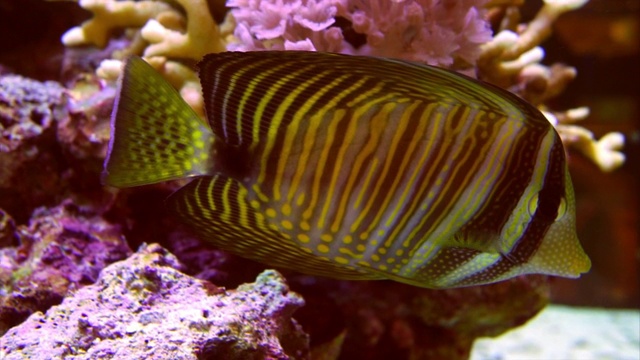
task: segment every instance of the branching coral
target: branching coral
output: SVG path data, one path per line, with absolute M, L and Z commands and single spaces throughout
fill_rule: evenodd
M 144 52 L 144 56 L 165 56 L 177 58 L 186 58 L 198 60 L 206 53 L 223 51 L 224 47 L 218 28 L 211 15 L 206 0 L 175 0 L 183 9 L 173 7 L 167 2 L 155 1 L 79 0 L 80 6 L 93 13 L 94 17 L 81 25 L 73 28 L 63 35 L 62 42 L 68 46 L 93 44 L 103 48 L 106 44 L 109 37 L 114 30 L 131 28 L 140 29 L 141 37 L 150 44 Z M 186 20 L 182 14 L 182 9 L 186 14 Z
M 538 45 L 551 35 L 551 25 L 562 13 L 582 7 L 589 0 L 545 0 L 544 5 L 532 21 L 527 24 L 518 24 L 519 19 L 513 7 L 521 4 L 521 0 L 501 0 L 489 5 L 509 6 L 501 23 L 500 30 L 491 41 L 483 45 L 477 64 L 478 72 L 480 78 L 515 92 L 531 103 L 540 107 L 559 133 L 565 145 L 576 149 L 593 161 L 603 171 L 610 171 L 622 165 L 625 159 L 624 155 L 619 151 L 625 142 L 621 133 L 612 133 L 604 135 L 600 140 L 596 140 L 592 132 L 573 123 L 587 117 L 589 112 L 585 107 L 561 112 L 548 111 L 543 105 L 545 101 L 560 94 L 569 82 L 575 78 L 576 70 L 572 67 L 561 64 L 546 66 L 540 64 L 544 56 L 544 50 Z
M 190 105 L 199 113 L 203 114 L 199 83 L 193 70 L 183 64 L 178 60 L 198 61 L 204 54 L 224 51 L 223 35 L 212 17 L 206 0 L 175 0 L 177 2 L 147 1 L 79 0 L 80 6 L 92 12 L 95 16 L 78 27 L 70 29 L 62 38 L 63 43 L 68 46 L 91 44 L 101 47 L 105 46 L 111 33 L 116 29 L 133 30 L 131 46 L 120 54 L 114 54 L 114 59 L 104 62 L 97 71 L 98 75 L 108 80 L 115 80 L 120 72 L 121 62 L 117 59 L 132 53 L 142 55 L 170 80 L 181 92 Z
M 491 33 L 485 18 L 484 0 L 444 1 L 422 0 L 268 0 L 229 0 L 227 3 L 236 22 L 235 39 L 228 46 L 228 50 L 298 50 L 325 51 L 393 57 L 450 67 L 457 61 L 466 66 L 473 65 L 480 51 L 480 45 L 490 40 Z
M 457 61 L 466 66 L 474 65 L 478 55 L 480 45 L 491 39 L 491 31 L 485 19 L 484 0 L 442 1 L 425 0 L 399 1 L 374 1 L 350 0 L 342 2 L 343 16 L 351 21 L 355 31 L 367 35 L 367 46 L 363 47 L 361 52 L 382 56 L 396 57 L 441 66 L 450 67 Z
M 607 172 L 614 170 L 622 165 L 625 160 L 625 156 L 620 151 L 624 145 L 624 137 L 621 133 L 615 132 L 608 133 L 597 140 L 592 132 L 581 126 L 573 125 L 576 122 L 585 119 L 589 114 L 589 109 L 585 107 L 581 107 L 563 112 L 551 113 L 544 111 L 543 112 L 555 127 L 561 137 L 564 144 L 568 144 L 579 151 L 584 155 L 595 163 L 602 171 Z
M 517 16 L 505 17 L 498 32 L 493 39 L 482 46 L 482 52 L 478 60 L 478 70 L 484 74 L 484 79 L 500 86 L 505 86 L 526 67 L 537 64 L 544 58 L 544 50 L 538 46 L 542 41 L 546 40 L 551 33 L 551 25 L 562 13 L 579 8 L 589 0 L 545 0 L 545 4 L 532 21 L 526 25 L 517 23 Z M 513 5 L 521 1 L 514 0 L 510 2 L 502 1 L 503 5 Z M 565 71 L 575 72 L 571 69 Z M 521 29 L 515 31 L 516 27 Z
M 202 116 L 203 110 L 200 85 L 192 68 L 181 60 L 198 60 L 206 53 L 223 51 L 276 50 L 326 51 L 400 58 L 455 69 L 511 90 L 546 112 L 567 145 L 581 151 L 605 171 L 619 167 L 625 159 L 619 151 L 623 143 L 622 135 L 615 133 L 606 135 L 600 142 L 587 130 L 572 123 L 579 119 L 571 116 L 581 111 L 554 112 L 546 110 L 544 103 L 561 92 L 576 75 L 575 69 L 564 64 L 542 65 L 544 50 L 538 45 L 550 35 L 553 22 L 563 13 L 581 7 L 589 0 L 547 0 L 534 19 L 521 25 L 518 8 L 525 0 L 227 0 L 226 5 L 231 9 L 225 21 L 220 27 L 215 24 L 205 0 L 148 1 L 80 0 L 81 6 L 94 13 L 94 18 L 66 33 L 62 40 L 66 45 L 93 44 L 103 47 L 113 29 L 120 28 L 134 30 L 129 53 L 140 53 L 179 90 L 188 103 Z M 105 61 L 98 70 L 98 76 L 115 81 L 120 72 L 122 54 L 113 60 Z M 489 22 L 499 23 L 497 34 L 492 38 Z
M 589 0 L 547 0 L 534 19 L 527 24 L 520 24 L 517 6 L 521 6 L 524 0 L 462 1 L 399 0 L 390 1 L 368 0 L 229 0 L 228 4 L 236 21 L 235 38 L 227 47 L 231 50 L 295 50 L 328 51 L 394 57 L 458 69 L 515 92 L 533 104 L 544 109 L 543 102 L 561 93 L 576 74 L 575 69 L 567 65 L 555 64 L 549 67 L 540 64 L 544 56 L 544 50 L 538 45 L 550 35 L 553 22 L 563 13 L 581 7 Z M 583 111 L 571 111 L 556 113 L 546 111 L 567 146 L 578 149 L 593 161 L 604 171 L 614 170 L 624 162 L 624 155 L 619 151 L 625 141 L 620 133 L 606 134 L 601 141 L 596 141 L 592 133 L 584 128 L 572 124 Z M 486 21 L 496 14 L 503 14 L 499 31 L 492 40 Z M 339 18 L 347 21 L 347 25 L 338 23 Z
M 230 13 L 236 24 L 234 32 L 235 37 L 227 47 L 230 51 L 275 50 L 310 50 L 344 52 L 342 37 L 338 28 L 330 29 L 335 22 L 338 1 L 330 0 L 276 0 L 270 1 L 248 0 L 228 0 L 227 5 L 232 9 Z
M 142 38 L 150 42 L 150 46 L 145 50 L 144 55 L 148 57 L 157 56 L 163 56 L 177 58 L 189 58 L 198 61 L 204 54 L 223 51 L 224 47 L 218 28 L 209 11 L 206 0 L 176 0 L 183 7 L 187 17 L 187 25 L 184 33 L 170 28 L 178 24 L 175 13 L 171 16 L 166 15 L 157 19 L 150 19 L 141 30 Z
M 164 12 L 171 11 L 171 7 L 167 3 L 156 1 L 124 1 L 102 0 L 79 0 L 80 6 L 94 14 L 94 17 L 84 23 L 79 27 L 75 27 L 66 32 L 62 38 L 62 42 L 68 46 L 73 46 L 89 44 L 93 44 L 100 47 L 104 47 L 113 31 L 120 28 L 139 27 L 143 26 L 148 20 L 155 17 Z

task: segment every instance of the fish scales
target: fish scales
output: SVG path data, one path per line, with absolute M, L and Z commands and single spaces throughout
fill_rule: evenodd
M 342 263 L 375 264 L 385 270 L 392 267 L 387 263 L 395 263 L 391 270 L 409 277 L 414 275 L 418 266 L 430 258 L 419 257 L 411 265 L 401 263 L 414 253 L 421 243 L 437 244 L 438 239 L 452 237 L 461 225 L 467 223 L 469 218 L 450 211 L 471 179 L 471 175 L 480 164 L 463 145 L 478 134 L 468 128 L 486 128 L 491 116 L 470 121 L 478 110 L 462 106 L 437 106 L 431 110 L 442 115 L 433 119 L 430 112 L 409 121 L 409 116 L 420 112 L 407 113 L 403 107 L 382 117 L 386 121 L 377 125 L 386 131 L 375 146 L 380 152 L 365 158 L 370 166 L 358 171 L 344 172 L 345 168 L 360 169 L 354 161 L 356 155 L 364 153 L 362 147 L 355 146 L 371 136 L 366 127 L 380 110 L 380 104 L 363 97 L 361 106 L 347 97 L 359 90 L 358 81 L 364 81 L 355 75 L 351 87 L 340 90 L 338 86 L 348 74 L 334 81 L 318 84 L 318 79 L 327 79 L 310 66 L 311 80 L 301 81 L 299 76 L 292 76 L 282 81 L 282 74 L 273 79 L 259 78 L 246 73 L 255 88 L 261 87 L 266 91 L 269 86 L 262 83 L 279 79 L 278 90 L 285 88 L 295 89 L 282 94 L 296 94 L 285 99 L 267 98 L 276 110 L 289 125 L 281 140 L 273 142 L 283 145 L 275 150 L 269 142 L 256 148 L 254 158 L 260 158 L 258 179 L 264 179 L 264 174 L 275 174 L 274 179 L 265 178 L 266 183 L 258 183 L 261 192 L 269 197 L 271 206 L 263 210 L 271 215 L 294 240 L 302 233 L 301 246 L 309 248 L 319 255 L 332 258 Z M 413 154 L 407 154 L 407 150 L 414 149 L 423 138 L 422 133 L 438 134 L 437 131 L 414 130 L 422 123 L 443 121 L 440 143 L 449 142 L 441 157 L 412 166 L 417 169 L 440 169 L 438 174 L 432 173 L 430 177 L 414 177 L 413 182 L 402 178 L 408 174 L 407 165 Z M 327 101 L 320 101 L 324 109 L 317 105 L 318 93 L 323 93 L 340 106 L 342 101 L 350 101 L 351 109 L 360 106 L 370 110 L 366 116 L 342 116 L 321 121 L 326 127 L 326 132 L 299 131 L 300 121 L 307 123 L 306 112 L 312 111 L 320 116 L 332 108 L 327 106 Z M 410 207 L 405 190 L 414 188 L 419 182 L 428 186 L 422 187 L 441 194 L 434 200 L 428 211 L 397 213 Z M 403 227 L 398 226 L 394 229 L 391 223 L 407 223 L 410 214 L 423 222 L 413 221 L 412 231 L 398 236 Z M 399 103 L 408 103 L 421 98 L 414 93 L 403 92 L 395 101 Z M 253 118 L 255 127 L 262 114 L 226 114 L 229 119 Z M 522 161 L 522 169 L 515 167 L 512 174 L 527 174 L 534 164 Z M 359 202 L 353 194 L 371 193 L 369 200 L 361 206 L 350 206 Z M 301 203 L 294 202 L 292 196 L 282 200 L 281 192 L 303 196 L 309 201 Z M 362 129 L 349 140 L 337 135 L 349 134 L 349 126 Z M 438 230 L 436 225 L 443 222 L 444 214 L 450 214 L 451 220 L 446 222 L 449 228 Z M 371 174 L 377 181 L 363 187 L 364 174 Z M 433 143 L 423 143 L 417 155 L 435 147 Z M 391 90 L 379 85 L 377 93 L 388 95 L 395 88 L 390 84 Z M 328 222 L 337 223 L 353 223 L 367 226 L 328 226 Z M 300 88 L 306 86 L 316 91 L 300 96 Z M 322 151 L 314 151 L 318 156 L 311 158 L 314 149 L 309 147 L 309 139 Z M 323 202 L 318 202 L 321 183 L 326 191 Z M 511 200 L 503 213 L 508 214 L 516 204 Z M 427 200 L 423 196 L 414 196 L 414 203 Z M 299 179 L 304 175 L 304 180 L 291 183 L 282 179 Z M 423 96 L 423 101 L 437 101 L 433 96 Z M 409 239 L 403 244 L 392 242 L 397 238 Z M 381 164 L 377 171 L 372 171 L 371 164 Z M 457 176 L 465 168 L 467 177 Z M 300 184 L 309 186 L 297 193 Z M 274 63 L 265 65 L 264 68 L 276 68 Z M 300 224 L 300 229 L 293 229 L 291 224 Z M 216 93 L 204 94 L 208 98 L 215 97 Z M 299 97 L 308 101 L 296 104 Z M 509 199 L 517 199 L 521 193 L 517 193 Z M 243 99 L 252 101 L 245 92 Z M 216 109 L 207 109 L 209 113 L 216 113 Z M 485 148 L 492 141 L 483 141 Z M 351 174 L 351 181 L 346 181 L 347 174 Z M 240 103 L 238 109 L 248 109 Z M 413 140 L 402 138 L 415 135 Z M 374 97 L 377 92 L 370 92 L 369 96 Z M 336 181 L 340 173 L 343 181 Z M 238 127 L 240 122 L 227 127 Z M 343 151 L 348 144 L 350 152 Z M 350 184 L 350 188 L 342 189 L 346 184 Z M 307 85 L 315 80 L 314 87 Z M 402 255 L 397 256 L 398 250 L 402 250 Z M 215 75 L 204 78 L 220 78 Z M 305 153 L 302 143 L 308 147 Z M 398 150 L 398 144 L 406 145 Z M 327 167 L 334 171 L 323 171 Z M 391 207 L 392 199 L 397 202 Z M 459 141 L 451 140 L 459 136 Z M 494 164 L 499 163 L 494 156 Z M 260 97 L 264 92 L 255 94 Z M 215 64 L 209 64 L 215 70 Z
M 208 124 L 201 122 L 168 84 L 141 60 L 133 57 L 126 63 L 112 122 L 113 133 L 104 174 L 105 183 L 121 187 L 194 176 L 194 180 L 167 199 L 167 206 L 202 238 L 223 249 L 259 261 L 312 274 L 352 279 L 386 278 L 418 286 L 438 288 L 490 283 L 529 272 L 574 277 L 589 269 L 589 261 L 576 239 L 573 192 L 559 136 L 539 111 L 509 92 L 445 70 L 398 60 L 308 52 L 250 52 L 206 55 L 199 65 Z M 161 103 L 152 107 L 145 105 L 151 97 Z M 161 89 L 148 92 L 149 83 Z M 152 151 L 144 142 L 153 138 Z

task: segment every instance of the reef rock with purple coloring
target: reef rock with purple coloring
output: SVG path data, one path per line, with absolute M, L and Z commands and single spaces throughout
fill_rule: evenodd
M 67 108 L 70 115 L 58 122 L 57 137 L 61 145 L 78 159 L 92 158 L 103 159 L 106 154 L 110 131 L 109 125 L 111 111 L 115 94 L 115 87 L 102 83 L 94 74 L 85 74 L 82 78 L 74 82 L 68 90 L 69 99 Z
M 66 116 L 65 106 L 64 89 L 60 84 L 52 81 L 40 82 L 15 75 L 0 76 L 0 170 L 0 188 L 8 188 L 12 179 L 23 165 L 37 159 L 40 155 L 40 144 L 36 142 L 49 129 L 54 127 L 53 123 L 57 120 Z
M 119 226 L 110 224 L 98 216 L 80 208 L 71 201 L 66 201 L 62 205 L 52 208 L 40 208 L 36 210 L 28 225 L 20 225 L 16 226 L 8 214 L 4 215 L 6 232 L 2 238 L 2 243 L 8 245 L 17 241 L 19 245 L 0 248 L 0 336 L 9 328 L 20 323 L 35 311 L 45 311 L 53 305 L 59 304 L 69 291 L 95 282 L 101 270 L 109 264 L 126 258 L 131 252 L 123 237 Z
M 294 359 L 308 357 L 308 337 L 290 316 L 305 303 L 300 296 L 290 291 L 281 275 L 271 270 L 263 272 L 254 283 L 241 285 L 235 290 L 227 290 L 186 275 L 179 271 L 182 267 L 175 257 L 158 245 L 144 246 L 129 259 L 111 265 L 103 270 L 98 281 L 93 285 L 84 287 L 44 314 L 35 312 L 26 322 L 10 330 L 1 338 L 0 359 L 38 359 L 65 358 L 71 359 L 106 358 L 133 359 Z

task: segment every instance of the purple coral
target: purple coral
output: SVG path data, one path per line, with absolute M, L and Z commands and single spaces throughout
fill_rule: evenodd
M 457 62 L 466 67 L 474 64 L 480 53 L 480 46 L 491 39 L 491 31 L 486 20 L 485 0 L 442 1 L 426 0 L 273 0 L 266 1 L 248 0 L 229 0 L 227 4 L 237 23 L 235 34 L 237 41 L 229 44 L 228 49 L 237 51 L 260 50 L 296 50 L 327 51 L 400 58 L 435 65 L 451 67 Z M 347 31 L 353 31 L 367 40 L 364 44 L 358 44 L 348 37 Z M 338 24 L 337 19 L 343 20 Z
M 230 44 L 227 50 L 238 51 L 261 50 L 269 49 L 274 50 L 315 50 L 317 46 L 324 42 L 326 50 L 336 51 L 341 49 L 334 49 L 326 41 L 322 41 L 326 36 L 337 12 L 336 0 L 273 0 L 269 1 L 249 0 L 229 0 L 226 5 L 233 9 L 232 13 L 237 23 L 234 34 L 239 41 Z M 343 39 L 337 39 L 336 46 Z M 313 43 L 309 38 L 314 37 Z

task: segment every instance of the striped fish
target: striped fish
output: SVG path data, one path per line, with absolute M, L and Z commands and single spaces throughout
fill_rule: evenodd
M 389 279 L 421 287 L 444 288 L 490 283 L 522 274 L 539 273 L 575 278 L 589 269 L 591 264 L 576 238 L 573 190 L 559 136 L 537 109 L 507 91 L 446 70 L 398 60 L 308 52 L 233 52 L 207 55 L 198 65 L 208 122 L 201 120 L 168 83 L 139 57 L 126 61 L 112 118 L 112 136 L 102 182 L 115 187 L 128 187 L 190 177 L 194 179 L 169 197 L 167 206 L 203 239 L 227 251 L 271 265 L 311 274 L 346 279 Z

